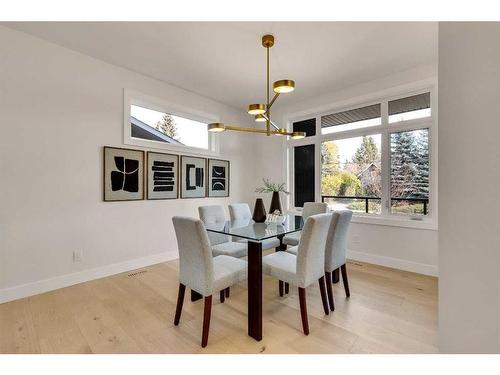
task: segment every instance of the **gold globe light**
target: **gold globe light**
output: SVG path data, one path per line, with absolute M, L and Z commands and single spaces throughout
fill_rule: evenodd
M 281 80 L 274 82 L 273 87 L 274 92 L 277 93 L 288 93 L 293 91 L 295 87 L 295 82 L 292 80 L 288 80 L 284 79 L 286 80 Z
M 211 123 L 209 124 L 208 125 L 208 131 L 213 132 L 222 132 L 226 130 L 225 127 L 226 126 L 222 123 Z
M 255 115 L 255 121 L 258 122 L 265 122 L 267 121 L 265 117 L 263 115 L 259 114 L 260 115 Z
M 251 115 L 261 115 L 265 113 L 266 112 L 265 105 L 263 104 L 250 104 L 248 108 L 248 113 Z
M 306 135 L 305 132 L 294 132 L 291 134 L 291 138 L 294 139 L 301 139 L 305 138 Z

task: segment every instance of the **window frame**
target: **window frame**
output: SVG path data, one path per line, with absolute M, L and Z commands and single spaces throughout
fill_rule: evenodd
M 302 113 L 298 115 L 284 115 L 284 121 L 289 130 L 295 122 L 312 118 L 316 118 L 316 135 L 297 140 L 286 140 L 286 158 L 287 168 L 286 175 L 290 193 L 289 207 L 293 212 L 298 210 L 293 206 L 294 200 L 293 147 L 311 144 L 315 144 L 315 181 L 316 185 L 315 200 L 321 202 L 321 144 L 325 142 L 376 134 L 381 134 L 381 175 L 382 189 L 381 200 L 382 210 L 380 214 L 354 213 L 352 222 L 433 230 L 438 230 L 438 195 L 437 183 L 438 179 L 437 162 L 437 123 L 438 115 L 437 92 L 437 80 L 434 78 L 422 81 L 372 94 L 368 96 L 353 98 L 333 105 Z M 420 129 L 429 129 L 428 137 L 429 145 L 429 195 L 428 216 L 391 213 L 390 200 L 390 134 L 405 131 L 419 130 Z M 321 134 L 321 116 L 358 108 L 377 103 L 381 103 L 381 124 L 370 127 L 350 130 L 327 134 Z M 430 92 L 431 116 L 422 118 L 389 123 L 388 106 L 389 101 L 423 93 Z
M 196 147 L 171 144 L 159 141 L 131 137 L 130 106 L 134 105 L 188 119 L 208 124 L 215 122 L 219 122 L 219 116 L 199 111 L 166 101 L 162 99 L 148 95 L 129 89 L 124 89 L 123 126 L 123 141 L 124 145 L 138 146 L 168 151 L 178 153 L 185 153 L 199 155 L 216 156 L 220 156 L 219 138 L 211 132 L 207 130 L 208 136 L 208 149 Z

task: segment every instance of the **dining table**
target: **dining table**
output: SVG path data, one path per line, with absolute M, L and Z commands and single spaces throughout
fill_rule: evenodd
M 280 244 L 276 251 L 282 251 L 286 250 L 286 245 L 283 245 L 282 240 L 285 235 L 302 230 L 303 224 L 302 216 L 290 215 L 286 215 L 283 223 L 271 222 L 258 223 L 251 219 L 237 220 L 215 223 L 205 224 L 206 230 L 210 232 L 227 235 L 232 237 L 233 241 L 247 241 L 248 251 L 248 335 L 258 341 L 262 340 L 263 335 L 262 330 L 263 283 L 262 264 L 262 241 L 276 237 L 280 240 Z M 197 293 L 192 291 L 191 300 L 195 300 L 202 297 L 196 295 Z

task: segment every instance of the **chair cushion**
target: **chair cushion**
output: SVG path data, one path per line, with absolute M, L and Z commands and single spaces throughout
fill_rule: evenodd
M 247 244 L 240 242 L 226 242 L 216 245 L 212 246 L 212 253 L 214 257 L 222 255 L 225 255 L 237 258 L 239 258 L 247 256 Z
M 287 245 L 294 246 L 298 245 L 300 240 L 301 232 L 295 232 L 285 236 L 283 239 L 283 243 Z
M 220 255 L 213 258 L 214 266 L 214 277 L 212 294 L 231 286 L 247 279 L 247 263 L 246 261 L 229 256 L 224 255 Z
M 297 286 L 304 287 L 300 285 L 297 285 L 296 266 L 297 260 L 296 256 L 286 252 L 280 251 L 263 257 L 262 262 L 263 268 L 263 272 L 268 275 L 283 281 Z
M 287 248 L 286 252 L 296 255 L 297 255 L 298 251 L 298 246 L 295 246 Z
M 280 243 L 279 239 L 275 237 L 275 238 L 266 239 L 262 241 L 262 249 L 265 250 L 266 250 L 278 247 L 280 244 Z M 241 239 L 236 242 L 247 244 L 248 240 L 244 239 Z

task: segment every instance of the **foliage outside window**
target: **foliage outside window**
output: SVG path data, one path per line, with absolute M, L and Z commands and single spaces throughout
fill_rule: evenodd
M 428 214 L 427 204 L 429 197 L 429 152 L 428 129 L 422 129 L 418 130 L 394 133 L 390 134 L 391 160 L 391 183 L 390 187 L 391 195 L 391 212 L 401 214 Z
M 358 212 L 381 213 L 381 169 L 380 134 L 374 135 L 323 142 L 321 149 L 321 196 L 330 197 L 325 199 L 331 207 L 337 209 L 347 208 Z

